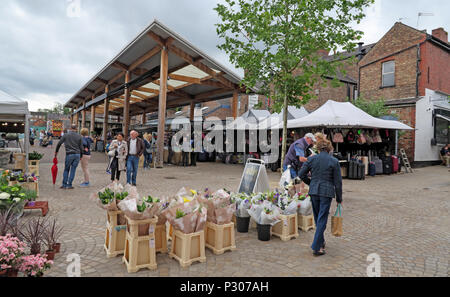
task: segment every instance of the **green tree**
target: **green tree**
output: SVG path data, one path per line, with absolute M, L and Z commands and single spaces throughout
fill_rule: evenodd
M 385 103 L 383 99 L 377 100 L 368 100 L 361 96 L 355 101 L 355 106 L 356 106 L 367 113 L 375 117 L 380 117 L 382 116 L 389 115 L 389 110 L 385 105 Z
M 224 42 L 217 47 L 228 54 L 232 63 L 246 71 L 242 84 L 250 88 L 257 88 L 258 92 L 274 99 L 274 111 L 284 109 L 282 155 L 283 162 L 286 150 L 287 128 L 287 105 L 301 106 L 314 97 L 312 90 L 314 86 L 324 74 L 335 76 L 338 71 L 343 71 L 342 63 L 330 62 L 324 59 L 318 54 L 318 50 L 325 49 L 337 52 L 338 49 L 351 50 L 355 47 L 355 42 L 361 38 L 362 32 L 350 27 L 353 22 L 359 23 L 364 16 L 363 10 L 375 0 L 224 0 L 224 4 L 218 4 L 215 9 L 222 22 L 216 25 L 217 33 Z
M 72 112 L 71 111 L 69 108 L 65 108 L 62 103 L 55 103 L 55 105 L 50 109 L 38 109 L 38 112 L 54 113 L 55 114 L 68 115 Z

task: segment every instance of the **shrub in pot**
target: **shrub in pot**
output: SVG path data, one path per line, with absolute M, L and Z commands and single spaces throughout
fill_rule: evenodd
M 48 259 L 53 261 L 55 253 L 59 252 L 60 247 L 60 243 L 58 241 L 62 233 L 62 227 L 58 225 L 56 217 L 46 225 L 44 233 L 44 237 L 47 247 L 48 250 L 46 252 L 48 255 Z
M 34 217 L 23 223 L 18 229 L 19 236 L 29 245 L 31 254 L 34 255 L 40 254 L 41 250 L 41 246 L 44 242 L 44 237 L 47 226 L 47 219 L 40 217 Z

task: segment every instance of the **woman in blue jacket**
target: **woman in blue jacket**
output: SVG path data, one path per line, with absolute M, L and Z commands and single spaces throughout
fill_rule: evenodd
M 333 148 L 331 142 L 323 138 L 318 138 L 316 145 L 319 154 L 311 157 L 304 163 L 299 173 L 300 178 L 309 186 L 309 194 L 311 197 L 314 219 L 316 224 L 316 230 L 313 242 L 311 247 L 315 256 L 325 255 L 325 245 L 324 232 L 326 228 L 330 208 L 332 199 L 335 197 L 338 204 L 342 204 L 342 181 L 340 165 L 338 160 L 330 155 Z M 307 177 L 309 172 L 311 172 L 311 178 Z

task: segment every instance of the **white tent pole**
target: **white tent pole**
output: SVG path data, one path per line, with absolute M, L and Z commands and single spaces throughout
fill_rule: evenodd
M 25 158 L 25 173 L 29 172 L 28 171 L 29 152 L 29 144 L 30 146 L 29 139 L 30 130 L 29 127 L 29 116 L 27 113 L 25 116 L 25 123 L 24 140 Z

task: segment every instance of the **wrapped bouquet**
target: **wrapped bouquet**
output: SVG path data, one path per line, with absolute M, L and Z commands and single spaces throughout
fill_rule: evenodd
M 186 203 L 176 205 L 168 209 L 164 213 L 165 217 L 173 227 L 175 229 L 187 234 L 198 232 L 204 229 L 206 223 L 207 217 L 207 209 L 203 205 L 199 203 L 197 199 L 191 201 Z
M 230 200 L 230 195 L 225 190 L 221 189 L 211 194 L 207 188 L 204 194 L 198 197 L 198 201 L 206 205 L 207 209 L 207 220 L 210 222 L 221 225 L 230 223 L 232 219 L 232 216 L 236 208 L 236 204 Z
M 95 201 L 99 207 L 108 211 L 115 211 L 119 210 L 118 203 L 126 199 L 132 199 L 137 197 L 138 195 L 135 187 L 132 187 L 128 185 L 124 187 L 119 183 L 113 182 L 106 187 L 95 193 L 91 193 L 91 199 Z
M 276 206 L 271 202 L 267 200 L 259 200 L 258 198 L 257 203 L 252 203 L 252 205 L 248 212 L 254 221 L 261 225 L 275 225 L 280 220 L 279 216 L 280 212 L 277 206 Z M 259 196 L 264 196 L 260 194 Z
M 248 210 L 250 209 L 251 205 L 251 196 L 248 195 L 244 193 L 235 193 L 231 195 L 230 201 L 236 205 L 236 209 L 235 214 L 238 217 L 249 217 Z

